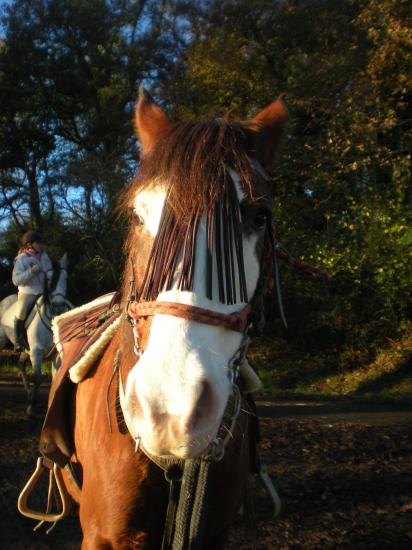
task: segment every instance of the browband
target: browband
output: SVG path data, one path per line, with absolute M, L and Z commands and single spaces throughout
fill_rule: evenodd
M 242 310 L 229 314 L 224 314 L 199 307 L 186 304 L 171 302 L 152 301 L 146 302 L 136 302 L 134 301 L 129 304 L 128 311 L 128 315 L 133 319 L 161 314 L 168 315 L 215 326 L 222 326 L 226 328 L 237 332 L 244 333 L 248 327 L 249 321 L 249 315 L 252 309 L 249 303 Z

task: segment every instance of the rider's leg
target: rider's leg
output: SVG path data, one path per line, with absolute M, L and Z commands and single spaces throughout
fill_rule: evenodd
M 24 337 L 24 329 L 25 321 L 29 312 L 33 306 L 36 299 L 36 295 L 30 294 L 24 294 L 19 292 L 18 296 L 17 305 L 14 323 L 14 343 L 15 351 L 20 351 L 26 347 L 28 347 Z
M 17 351 L 21 351 L 25 348 L 24 333 L 24 326 L 25 320 L 20 319 L 16 317 L 14 320 L 14 350 Z

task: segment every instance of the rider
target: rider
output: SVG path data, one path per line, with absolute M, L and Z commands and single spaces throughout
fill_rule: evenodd
M 46 281 L 49 282 L 52 274 L 52 263 L 45 249 L 44 240 L 38 231 L 30 230 L 24 234 L 21 241 L 23 245 L 20 249 L 15 259 L 12 277 L 13 284 L 18 287 L 18 296 L 16 313 L 14 325 L 14 329 L 15 351 L 23 349 L 27 345 L 24 338 L 24 327 L 26 319 L 33 306 L 38 296 L 44 292 Z

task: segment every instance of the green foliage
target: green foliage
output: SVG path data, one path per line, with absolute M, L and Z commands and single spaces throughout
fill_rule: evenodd
M 0 102 L 2 106 L 0 117 L 0 222 L 14 234 L 12 238 L 5 234 L 5 242 L 0 245 L 0 252 L 4 259 L 4 281 L 10 278 L 10 266 L 19 244 L 19 237 L 28 226 L 40 229 L 46 236 L 51 249 L 66 249 L 71 265 L 72 301 L 80 303 L 101 293 L 119 287 L 123 260 L 122 253 L 123 227 L 114 213 L 119 193 L 132 176 L 138 159 L 138 154 L 133 126 L 133 106 L 140 81 L 150 82 L 174 61 L 176 45 L 181 39 L 169 32 L 172 21 L 172 8 L 156 0 L 141 1 L 133 0 L 92 0 L 84 3 L 73 0 L 15 0 L 5 6 L 2 21 L 4 40 L 0 42 Z

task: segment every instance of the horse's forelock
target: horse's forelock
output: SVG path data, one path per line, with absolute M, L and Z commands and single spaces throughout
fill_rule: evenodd
M 259 177 L 251 160 L 250 148 L 246 133 L 240 124 L 231 123 L 223 119 L 211 119 L 213 120 L 181 122 L 175 124 L 158 141 L 148 155 L 142 158 L 137 174 L 122 198 L 121 207 L 126 208 L 131 212 L 134 208 L 136 195 L 140 192 L 160 185 L 167 186 L 168 192 L 168 204 L 178 225 L 186 226 L 202 213 L 208 212 L 215 203 L 218 195 L 228 188 L 230 177 L 228 168 L 232 169 L 239 175 L 246 198 L 253 198 L 256 181 Z M 145 265 L 144 257 L 146 256 L 141 247 L 142 242 L 147 243 L 147 236 L 141 235 L 138 227 L 139 223 L 134 216 L 131 222 L 126 243 L 126 255 L 128 259 L 123 276 L 123 292 L 127 293 L 132 277 L 138 285 L 141 278 L 139 273 L 131 273 L 131 266 Z
M 228 167 L 234 169 L 240 176 L 244 186 L 246 195 L 252 195 L 252 182 L 254 171 L 250 161 L 248 142 L 241 125 L 230 123 L 222 119 L 214 119 L 205 121 L 180 122 L 173 125 L 169 131 L 162 136 L 148 155 L 143 157 L 138 171 L 127 193 L 127 201 L 130 207 L 137 192 L 148 187 L 166 183 L 169 190 L 168 202 L 178 221 L 188 222 L 196 212 L 206 212 L 215 201 L 219 190 L 225 185 Z

